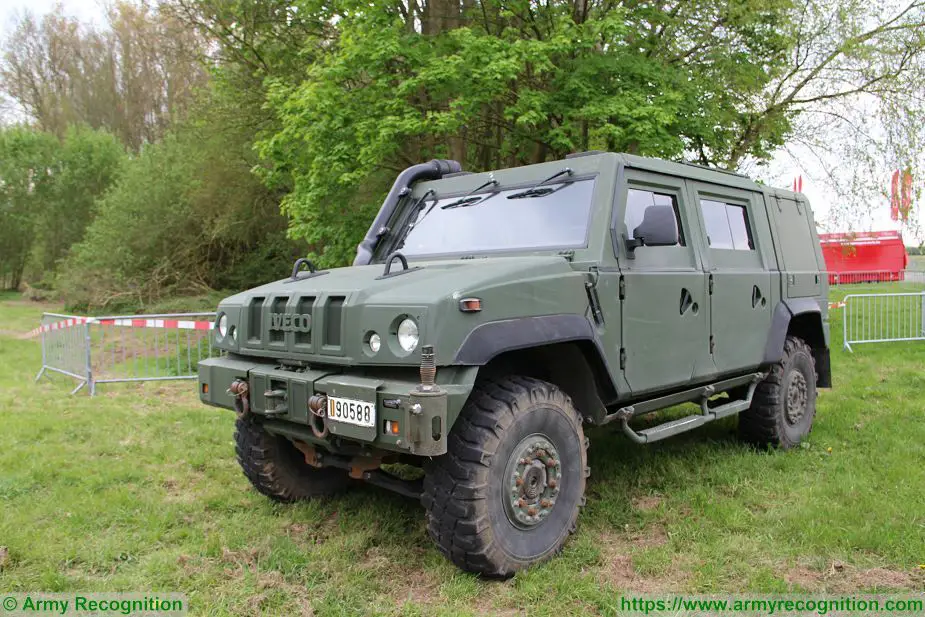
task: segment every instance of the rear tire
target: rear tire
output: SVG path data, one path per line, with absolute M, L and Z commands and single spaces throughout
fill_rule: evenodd
M 287 503 L 335 493 L 345 488 L 350 480 L 344 471 L 335 468 L 318 469 L 307 464 L 303 454 L 286 438 L 268 433 L 251 415 L 244 415 L 237 418 L 235 436 L 237 459 L 245 475 L 257 491 L 275 501 Z
M 810 432 L 813 424 L 817 391 L 815 363 L 811 349 L 807 343 L 798 337 L 788 336 L 785 341 L 782 360 L 771 367 L 769 374 L 756 388 L 750 409 L 740 414 L 738 430 L 741 439 L 760 447 L 773 446 L 787 449 L 798 445 Z
M 444 555 L 462 569 L 492 577 L 507 577 L 558 552 L 576 528 L 579 509 L 584 503 L 585 478 L 588 474 L 586 447 L 580 416 L 567 395 L 550 383 L 526 377 L 509 377 L 477 386 L 448 436 L 448 453 L 432 460 L 426 468 L 422 501 L 425 507 L 428 532 Z

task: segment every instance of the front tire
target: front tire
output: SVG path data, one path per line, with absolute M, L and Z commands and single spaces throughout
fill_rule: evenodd
M 817 380 L 814 357 L 808 344 L 798 337 L 788 336 L 785 341 L 782 360 L 771 367 L 769 374 L 756 388 L 750 409 L 740 414 L 738 427 L 740 438 L 759 447 L 773 446 L 787 449 L 798 445 L 809 433 L 812 427 L 816 410 Z
M 576 528 L 579 509 L 584 503 L 585 480 L 589 472 L 581 418 L 567 395 L 550 383 L 528 377 L 510 377 L 478 385 L 448 436 L 448 453 L 434 459 L 426 468 L 422 501 L 425 507 L 428 532 L 446 557 L 462 569 L 492 577 L 507 577 L 558 552 Z
M 317 469 L 307 464 L 303 454 L 285 437 L 270 434 L 250 415 L 241 415 L 236 422 L 235 438 L 237 459 L 245 475 L 257 491 L 275 501 L 287 503 L 335 493 L 345 488 L 350 480 L 342 470 L 331 468 Z

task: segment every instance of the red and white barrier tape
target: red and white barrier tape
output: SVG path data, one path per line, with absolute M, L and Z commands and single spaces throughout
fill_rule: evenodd
M 828 308 L 831 309 L 843 308 L 846 306 L 846 302 L 842 301 L 837 301 L 839 302 L 829 302 L 828 304 Z
M 119 319 L 100 319 L 85 317 L 74 317 L 41 326 L 30 331 L 28 337 L 33 337 L 39 334 L 72 327 L 78 325 L 94 323 L 104 326 L 111 326 L 141 328 L 187 329 L 196 330 L 210 330 L 214 325 L 212 321 L 204 321 L 169 319 L 133 319 L 129 318 Z
M 212 328 L 214 324 L 210 321 L 201 321 L 168 319 L 102 319 L 93 321 L 104 326 L 117 326 L 141 328 L 193 329 L 198 330 L 208 330 Z
M 44 332 L 48 332 L 54 330 L 69 328 L 74 326 L 92 322 L 93 318 L 81 317 L 73 317 L 75 318 L 70 318 L 38 327 L 29 332 L 29 337 L 32 337 Z

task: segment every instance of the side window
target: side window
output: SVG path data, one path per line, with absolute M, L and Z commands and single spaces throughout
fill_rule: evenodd
M 634 233 L 637 227 L 642 223 L 647 209 L 653 207 L 671 207 L 674 213 L 674 224 L 680 241 L 674 246 L 686 246 L 683 230 L 680 224 L 678 204 L 676 198 L 672 195 L 637 189 L 629 189 L 627 195 L 626 211 L 624 221 L 626 229 L 626 235 L 628 239 L 635 239 Z
M 748 221 L 745 207 L 712 200 L 701 199 L 700 203 L 705 225 L 709 247 L 712 249 L 741 250 L 745 251 L 754 250 L 754 246 Z

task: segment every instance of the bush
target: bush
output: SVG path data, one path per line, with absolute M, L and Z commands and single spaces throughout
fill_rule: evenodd
M 160 143 L 149 145 L 125 165 L 113 188 L 97 203 L 97 213 L 82 242 L 74 248 L 58 278 L 58 289 L 71 310 L 134 310 L 173 295 L 195 295 L 214 288 L 244 287 L 282 276 L 295 256 L 294 244 L 285 237 L 286 221 L 280 214 L 276 197 L 265 189 L 250 172 L 253 157 L 247 139 L 242 135 L 205 126 L 192 127 L 170 134 Z

